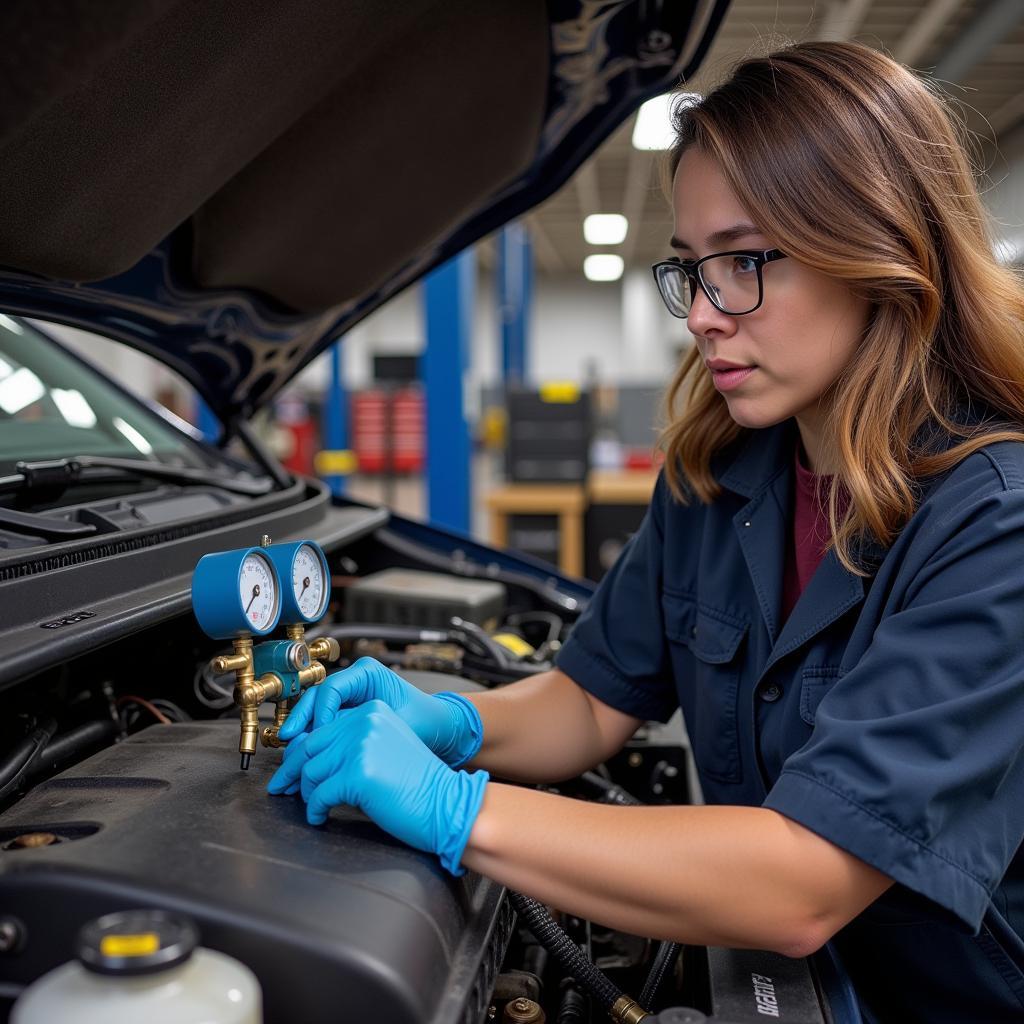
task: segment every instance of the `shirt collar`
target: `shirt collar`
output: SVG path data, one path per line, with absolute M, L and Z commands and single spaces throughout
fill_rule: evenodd
M 722 463 L 724 468 L 717 478 L 720 485 L 746 498 L 751 498 L 774 479 L 779 473 L 792 468 L 796 429 L 795 420 L 791 419 L 771 427 L 749 430 L 723 454 Z

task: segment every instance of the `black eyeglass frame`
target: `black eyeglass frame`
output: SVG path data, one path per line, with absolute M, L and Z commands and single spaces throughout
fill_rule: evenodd
M 695 282 L 715 307 L 722 313 L 732 316 L 741 316 L 754 312 L 763 304 L 764 292 L 762 271 L 765 264 L 785 258 L 789 255 L 777 248 L 765 250 L 735 250 L 713 253 L 696 260 L 684 260 L 679 257 L 674 257 L 652 264 L 652 272 L 659 292 L 666 307 L 673 316 L 685 320 L 690 312 L 676 314 L 663 290 L 659 272 L 661 268 L 670 268 L 683 271 L 689 279 L 691 293 L 695 295 L 696 291 Z M 711 260 L 727 256 L 743 256 L 754 260 L 757 275 L 758 297 L 756 304 L 749 309 L 737 313 L 724 309 L 715 298 L 704 281 L 700 269 L 701 265 Z

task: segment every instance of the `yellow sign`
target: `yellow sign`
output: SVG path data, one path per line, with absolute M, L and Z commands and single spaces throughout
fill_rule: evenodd
M 315 455 L 314 462 L 315 473 L 320 476 L 348 475 L 356 471 L 358 467 L 358 460 L 354 452 L 350 450 L 322 450 Z
M 159 936 L 155 933 L 143 933 L 128 935 L 107 935 L 102 937 L 100 945 L 100 951 L 103 956 L 126 957 L 142 956 L 157 952 L 160 948 Z
M 557 381 L 542 384 L 539 391 L 542 401 L 554 404 L 568 404 L 576 402 L 580 396 L 579 386 L 575 382 Z

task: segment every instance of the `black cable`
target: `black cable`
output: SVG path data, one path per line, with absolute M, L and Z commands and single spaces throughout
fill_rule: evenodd
M 512 663 L 501 646 L 490 637 L 480 626 L 456 616 L 450 620 L 452 631 L 456 634 L 461 633 L 477 642 L 485 654 L 489 655 L 498 667 L 506 670 Z
M 564 624 L 562 619 L 553 612 L 539 610 L 530 612 L 510 614 L 507 618 L 508 625 L 518 626 L 526 622 L 546 622 L 548 626 L 547 642 L 559 639 L 562 628 Z
M 582 954 L 577 946 L 552 918 L 543 904 L 521 893 L 510 891 L 509 897 L 518 915 L 533 934 L 550 953 L 566 973 L 571 975 L 595 997 L 606 1012 L 610 1012 L 612 1007 L 624 994 L 591 962 Z
M 641 1006 L 648 1008 L 652 1008 L 659 989 L 664 978 L 672 969 L 681 948 L 681 944 L 666 940 L 661 942 L 644 985 L 639 1001 Z
M 586 771 L 579 777 L 585 782 L 602 792 L 601 802 L 615 804 L 623 806 L 641 806 L 641 801 L 620 786 L 603 777 L 594 771 Z
M 55 720 L 49 719 L 33 731 L 19 747 L 14 756 L 6 760 L 0 771 L 0 801 L 4 800 L 16 792 L 21 785 L 25 783 L 39 761 L 46 747 L 56 732 L 57 724 Z

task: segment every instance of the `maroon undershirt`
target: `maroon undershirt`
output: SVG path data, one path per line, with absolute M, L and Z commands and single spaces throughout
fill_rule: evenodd
M 783 589 L 782 622 L 786 620 L 823 558 L 831 535 L 827 514 L 827 497 L 831 476 L 814 474 L 803 465 L 802 447 L 798 443 L 795 455 L 794 492 L 792 529 L 788 535 Z

